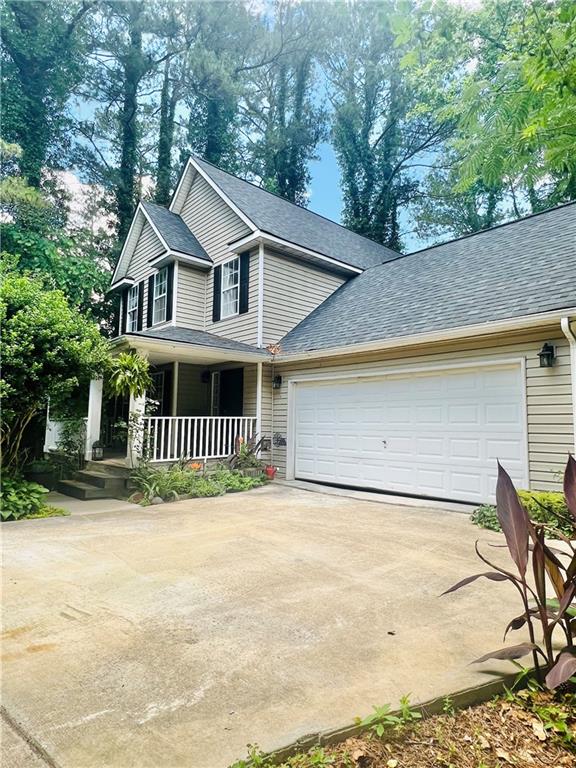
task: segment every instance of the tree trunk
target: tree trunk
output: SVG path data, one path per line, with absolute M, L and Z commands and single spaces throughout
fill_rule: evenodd
M 163 84 L 161 96 L 158 150 L 157 180 L 155 198 L 156 202 L 162 205 L 168 205 L 170 200 L 171 184 L 172 156 L 175 112 L 177 103 L 177 89 L 175 85 L 170 93 L 170 61 L 166 60 Z

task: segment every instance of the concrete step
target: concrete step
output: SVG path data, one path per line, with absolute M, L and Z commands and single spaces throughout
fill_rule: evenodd
M 95 471 L 101 473 L 108 473 L 115 476 L 119 476 L 128 477 L 131 471 L 122 460 L 107 460 L 99 461 L 87 460 L 84 468 L 89 471 Z
M 63 494 L 84 500 L 114 498 L 107 489 L 97 487 L 94 485 L 76 480 L 61 480 L 57 486 L 57 491 Z
M 96 487 L 112 490 L 121 490 L 125 488 L 127 477 L 120 474 L 113 474 L 107 471 L 99 471 L 91 469 L 87 470 L 85 469 L 75 473 L 75 479 L 83 483 L 87 483 Z

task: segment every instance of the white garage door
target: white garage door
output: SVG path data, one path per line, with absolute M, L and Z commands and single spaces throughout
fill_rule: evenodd
M 507 366 L 455 369 L 429 373 L 322 382 L 302 382 L 295 384 L 294 477 L 314 481 L 456 500 L 485 502 L 494 500 L 498 458 L 520 487 L 527 487 L 526 420 L 523 402 L 522 370 L 519 364 Z

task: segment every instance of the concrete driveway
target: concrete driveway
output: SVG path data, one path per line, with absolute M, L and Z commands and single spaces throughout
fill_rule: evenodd
M 396 703 L 401 695 L 410 691 L 415 702 L 491 679 L 469 661 L 501 644 L 503 626 L 518 610 L 513 590 L 507 585 L 483 582 L 439 600 L 438 594 L 460 578 L 483 569 L 472 551 L 476 537 L 500 542 L 501 536 L 473 528 L 465 515 L 447 511 L 402 507 L 272 485 L 247 493 L 135 510 L 2 525 L 4 599 L 2 701 L 12 723 L 4 740 L 6 766 L 58 765 L 62 768 L 222 768 L 245 754 L 247 742 L 257 742 L 264 750 L 279 747 L 308 732 L 347 724 L 374 704 Z

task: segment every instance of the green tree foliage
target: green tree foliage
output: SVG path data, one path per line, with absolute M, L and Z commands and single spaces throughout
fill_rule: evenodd
M 412 60 L 414 51 L 410 46 L 410 30 L 404 29 L 415 9 L 415 3 L 386 0 L 379 3 L 355 3 L 345 6 L 337 6 L 334 20 L 335 28 L 324 62 L 333 110 L 333 142 L 342 172 L 342 191 L 344 199 L 343 222 L 357 232 L 396 249 L 401 249 L 400 212 L 413 198 L 418 186 L 417 166 L 432 152 L 439 148 L 451 133 L 453 122 L 438 115 L 440 90 L 430 89 L 427 104 L 422 97 L 423 82 L 402 75 L 406 62 Z M 428 62 L 418 60 L 419 68 L 430 66 Z
M 62 291 L 47 291 L 40 280 L 9 271 L 2 276 L 0 288 L 0 315 L 3 367 L 0 394 L 2 409 L 2 430 L 1 435 L 2 461 L 5 468 L 17 468 L 22 459 L 19 449 L 24 432 L 34 417 L 45 409 L 48 398 L 55 406 L 64 404 L 78 388 L 103 371 L 108 361 L 107 345 L 95 324 L 70 307 Z
M 458 147 L 466 147 L 466 159 L 461 163 L 459 188 L 466 189 L 479 180 L 488 185 L 498 184 L 504 177 L 525 188 L 532 210 L 576 198 L 576 5 L 570 0 L 515 2 L 497 2 L 490 0 L 468 24 L 480 41 L 480 52 L 484 64 L 465 79 L 461 101 L 452 107 L 459 120 Z M 494 39 L 495 24 L 499 24 L 497 46 Z M 490 53 L 495 46 L 499 54 Z
M 42 173 L 48 161 L 52 167 L 61 167 L 65 145 L 67 123 L 66 110 L 68 99 L 74 87 L 82 78 L 82 61 L 86 51 L 86 25 L 97 0 L 79 2 L 72 0 L 29 0 L 25 2 L 3 2 L 1 15 L 3 64 L 4 73 L 2 94 L 3 110 L 2 132 L 4 137 L 22 147 L 21 170 L 29 185 L 39 188 L 42 178 Z
M 104 299 L 110 280 L 110 266 L 106 259 L 107 243 L 104 235 L 96 234 L 87 228 L 72 230 L 64 227 L 66 216 L 48 193 L 30 186 L 24 177 L 19 175 L 16 165 L 21 153 L 18 145 L 9 145 L 0 141 L 4 162 L 0 183 L 0 206 L 3 216 L 0 226 L 3 253 L 10 255 L 10 262 L 22 272 L 31 273 L 39 278 L 47 289 L 60 289 L 70 304 L 82 312 L 105 321 L 110 309 L 109 303 Z

